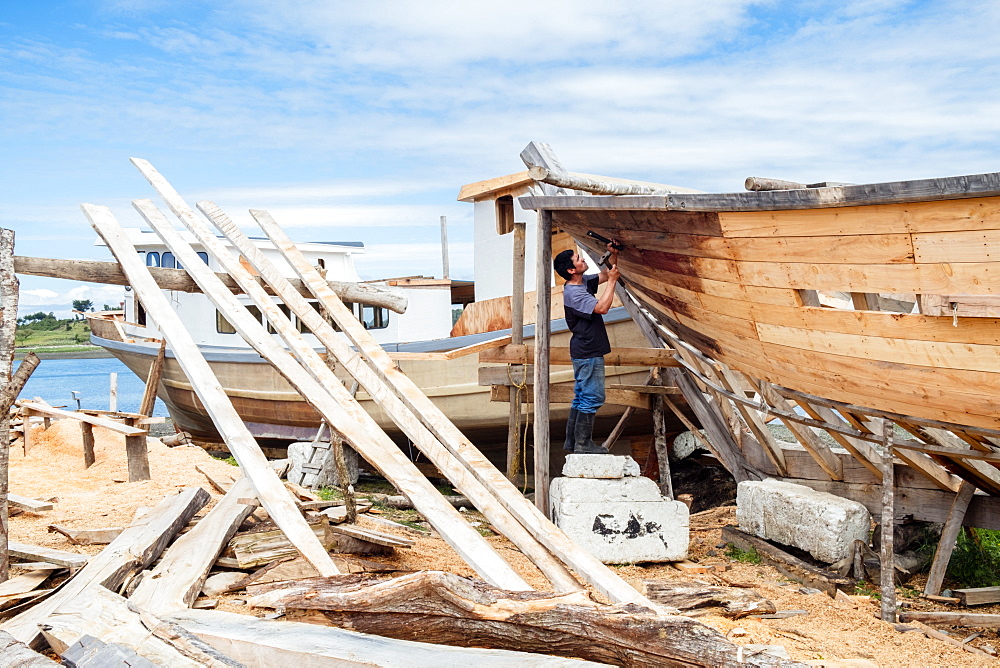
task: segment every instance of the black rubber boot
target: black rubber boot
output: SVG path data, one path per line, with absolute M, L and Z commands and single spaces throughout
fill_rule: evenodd
M 590 413 L 578 412 L 574 433 L 574 454 L 608 454 L 608 449 L 602 446 L 596 445 L 592 439 L 593 427 L 596 414 Z
M 575 428 L 579 411 L 576 409 L 571 409 L 566 425 L 566 436 L 563 447 L 563 450 L 571 453 L 574 451 L 575 435 Z

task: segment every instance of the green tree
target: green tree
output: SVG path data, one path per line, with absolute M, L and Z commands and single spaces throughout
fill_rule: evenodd
M 93 310 L 93 304 L 91 300 L 73 300 L 72 304 L 73 310 L 83 312 L 88 312 Z

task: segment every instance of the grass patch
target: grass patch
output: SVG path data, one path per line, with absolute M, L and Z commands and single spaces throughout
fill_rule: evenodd
M 861 595 L 869 597 L 876 600 L 881 600 L 881 593 L 880 589 L 869 583 L 866 581 L 862 580 L 857 583 L 855 591 L 856 595 Z
M 761 564 L 761 558 L 756 549 L 752 547 L 747 551 L 740 548 L 732 544 L 728 544 L 725 553 L 726 556 L 732 560 L 742 563 L 757 564 Z
M 227 457 L 212 457 L 220 461 L 222 461 L 232 466 L 238 467 L 239 465 L 234 456 L 231 455 Z
M 323 501 L 331 501 L 340 500 L 344 498 L 342 493 L 338 488 L 326 486 L 315 490 L 313 490 Z
M 1000 531 L 971 528 L 963 528 L 960 532 L 948 566 L 947 574 L 964 587 L 970 588 L 1000 586 Z

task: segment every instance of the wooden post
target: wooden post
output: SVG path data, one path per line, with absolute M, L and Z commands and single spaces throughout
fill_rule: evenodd
M 885 418 L 883 422 L 882 485 L 881 553 L 881 620 L 895 624 L 896 618 L 896 600 L 894 562 L 894 541 L 895 489 L 893 459 L 893 436 L 894 422 Z
M 952 553 L 968 507 L 974 494 L 976 487 L 967 481 L 963 481 L 956 495 L 943 528 L 928 576 L 924 592 L 928 595 L 934 596 L 939 595 L 950 559 Z
M 158 354 L 151 366 L 148 375 L 145 389 L 138 413 L 147 416 L 152 416 L 155 404 L 157 389 L 161 378 L 165 355 L 166 340 L 164 338 L 160 343 Z
M 443 269 L 443 278 L 448 279 L 450 275 L 447 229 L 447 216 L 440 216 L 441 232 L 442 265 Z
M 550 458 L 549 407 L 549 362 L 551 293 L 550 288 L 552 270 L 551 241 L 552 213 L 541 209 L 538 213 L 536 243 L 536 298 L 537 304 L 535 324 L 534 443 L 534 482 L 535 504 L 545 517 L 551 518 L 549 503 Z
M 81 427 L 84 458 L 84 464 L 87 469 L 95 463 L 95 449 L 94 451 L 95 442 L 93 432 L 93 425 L 87 422 L 80 422 Z
M 109 378 L 109 411 L 113 413 L 118 411 L 118 376 L 117 372 L 111 372 Z
M 511 344 L 523 345 L 525 273 L 525 244 L 526 222 L 515 222 L 513 232 L 513 276 L 511 306 Z M 521 395 L 515 392 L 510 405 L 506 470 L 508 479 L 513 480 L 518 467 L 517 458 L 520 450 L 521 436 Z M 510 365 L 511 379 L 523 378 L 525 369 L 523 365 Z M 521 471 L 526 476 L 528 471 Z
M 12 230 L 0 229 L 0 369 L 0 383 L 6 384 L 10 382 L 14 355 L 19 284 L 13 268 L 14 234 Z M 8 498 L 9 480 L 8 476 L 10 433 L 9 410 L 4 410 L 0 415 L 0 582 L 8 580 L 9 575 L 8 536 Z M 28 442 L 29 420 L 24 417 L 24 440 L 26 448 Z

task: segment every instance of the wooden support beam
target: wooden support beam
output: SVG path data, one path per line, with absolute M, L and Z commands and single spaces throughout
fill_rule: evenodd
M 970 482 L 963 482 L 955 497 L 941 533 L 924 590 L 925 594 L 935 596 L 939 594 L 956 541 L 970 503 L 976 488 Z
M 330 310 L 339 325 L 372 365 L 372 371 L 394 390 L 398 397 L 440 442 L 486 489 L 494 498 L 479 509 L 488 512 L 502 508 L 511 514 L 533 538 L 600 592 L 614 601 L 649 605 L 648 601 L 618 576 L 591 555 L 581 550 L 561 531 L 532 506 L 523 496 L 446 417 L 388 358 L 382 349 L 339 302 L 317 279 L 316 271 L 296 250 L 294 245 L 265 212 L 251 211 L 264 229 L 323 303 L 334 308 Z M 530 544 L 519 542 L 512 528 L 500 530 L 524 551 L 553 583 L 557 590 L 574 585 L 572 577 L 542 564 L 548 563 L 543 555 L 533 556 Z M 220 221 L 213 218 L 213 222 L 245 255 L 253 250 L 237 243 L 241 234 L 235 226 L 220 225 Z M 496 513 L 496 518 L 486 515 L 496 527 L 502 516 Z M 274 286 L 281 274 L 269 280 Z M 463 486 L 450 477 L 461 491 Z M 324 326 L 320 325 L 312 331 L 321 331 Z M 324 339 L 324 345 L 330 346 L 331 342 Z M 308 312 L 295 312 L 299 317 Z M 286 304 L 292 304 L 292 300 L 284 299 Z
M 827 432 L 832 438 L 849 452 L 881 482 L 882 472 L 880 466 L 880 454 L 867 442 L 832 430 Z M 831 409 L 825 406 L 815 405 L 800 399 L 796 404 L 813 419 L 824 421 L 836 426 L 850 426 L 846 421 L 842 419 Z
M 95 441 L 92 424 L 88 422 L 80 422 L 82 443 L 84 459 L 84 467 L 88 468 L 96 462 L 95 445 Z
M 653 400 L 657 395 L 641 394 L 633 390 L 621 390 L 609 385 L 605 390 L 605 404 L 624 406 L 646 410 L 652 410 Z M 572 385 L 561 384 L 550 386 L 549 399 L 549 404 L 571 404 L 575 396 Z M 508 386 L 498 385 L 491 388 L 491 401 L 507 402 L 511 401 L 511 397 L 515 395 L 515 388 Z M 533 396 L 526 396 L 529 402 L 533 403 Z
M 900 614 L 900 621 L 905 623 L 914 621 L 931 624 L 943 624 L 951 626 L 959 626 L 983 628 L 1000 628 L 1000 614 L 980 614 L 960 612 L 951 612 L 933 611 L 931 612 L 905 612 Z
M 90 558 L 88 564 L 54 594 L 0 625 L 0 629 L 7 631 L 17 639 L 30 645 L 39 637 L 38 625 L 64 604 L 81 596 L 91 585 L 96 584 L 115 590 L 124 583 L 125 579 L 145 568 L 158 556 L 170 541 L 210 499 L 209 495 L 199 488 L 189 488 L 177 494 L 166 498 L 156 507 L 140 517 L 99 554 Z
M 526 231 L 526 223 L 515 221 L 513 225 L 511 321 L 511 345 L 523 345 L 525 277 Z M 522 402 L 520 397 L 510 403 L 508 425 L 508 440 L 506 460 L 506 470 L 508 479 L 514 479 L 520 467 L 522 448 L 527 449 L 526 430 L 521 430 L 521 414 Z M 511 377 L 519 376 L 524 378 L 524 365 L 514 365 L 510 371 Z M 526 438 L 520 437 L 523 431 Z
M 131 601 L 140 608 L 147 609 L 157 614 L 190 607 L 198 596 L 212 566 L 239 526 L 255 509 L 255 505 L 244 505 L 239 499 L 253 495 L 253 487 L 248 477 L 242 477 L 234 483 L 229 491 L 195 527 L 176 540 L 153 570 L 144 576 L 130 597 Z
M 881 550 L 880 558 L 881 574 L 881 619 L 892 624 L 896 621 L 895 560 L 894 553 L 895 505 L 895 479 L 893 463 L 894 423 L 886 419 L 883 423 L 882 482 Z
M 1000 602 L 1000 586 L 992 587 L 970 588 L 964 589 L 953 589 L 953 595 L 958 599 L 960 604 L 965 606 L 991 604 Z
M 552 213 L 547 210 L 540 210 L 537 215 L 536 230 L 536 311 L 535 348 L 533 358 L 535 374 L 533 392 L 535 415 L 533 435 L 534 455 L 535 506 L 545 517 L 551 519 L 551 509 L 549 505 L 550 467 L 550 386 L 548 373 L 551 357 L 551 323 L 550 319 L 551 299 L 550 287 L 552 271 Z
M 338 573 L 329 556 L 308 529 L 305 521 L 221 386 L 217 378 L 167 299 L 153 281 L 134 248 L 108 208 L 85 204 L 82 208 L 92 225 L 106 243 L 125 271 L 136 294 L 174 352 L 175 357 L 245 475 L 253 484 L 258 496 L 268 513 L 321 574 L 333 575 Z M 192 265 L 206 266 L 196 255 L 194 260 L 183 262 L 190 272 Z
M 68 411 L 50 406 L 41 402 L 21 400 L 15 403 L 32 414 L 58 418 L 72 419 L 98 426 L 127 436 L 147 434 L 146 430 L 124 424 L 120 422 L 79 411 Z
M 108 262 L 38 258 L 18 256 L 14 258 L 14 272 L 21 274 L 43 276 L 96 283 L 129 286 L 131 281 L 118 263 Z M 345 301 L 380 306 L 398 313 L 404 313 L 407 307 L 407 299 L 400 292 L 372 284 L 330 281 L 329 286 Z M 159 289 L 195 293 L 202 292 L 200 288 L 183 269 L 150 267 L 150 273 Z M 219 273 L 218 277 L 230 291 L 240 295 L 240 288 L 227 274 Z M 309 291 L 299 281 L 291 280 L 293 286 L 302 296 L 310 296 Z
M 734 402 L 744 421 L 756 438 L 766 455 L 771 461 L 781 476 L 787 475 L 783 452 L 760 413 L 754 409 L 739 402 Z M 718 381 L 728 390 L 733 393 L 745 392 L 749 385 L 740 374 L 734 372 L 724 365 L 717 362 L 712 365 L 716 369 Z
M 851 292 L 850 294 L 854 310 L 859 311 L 881 311 L 877 293 L 871 293 Z
M 144 393 L 140 403 L 138 413 L 147 416 L 152 416 L 159 384 L 161 380 L 165 357 L 166 339 L 160 341 L 159 349 L 156 357 L 150 367 L 146 382 Z
M 782 422 L 804 448 L 815 458 L 817 463 L 825 470 L 832 480 L 843 480 L 843 472 L 839 460 L 833 456 L 829 446 L 825 443 L 813 432 L 811 428 L 779 416 Z M 795 410 L 784 397 L 778 393 L 770 383 L 760 380 L 756 383 L 761 395 L 767 403 L 784 412 L 790 413 Z
M 0 388 L 0 415 L 6 415 L 33 372 L 37 368 L 40 363 L 40 358 L 33 352 L 29 352 L 24 358 L 13 373 L 10 379 L 10 382 L 5 384 L 3 388 Z
M 615 348 L 605 358 L 605 366 L 679 367 L 680 363 L 674 357 L 675 351 L 663 348 Z M 530 362 L 535 358 L 535 346 L 510 344 L 495 349 L 478 353 L 480 363 L 503 363 L 512 364 Z M 572 366 L 572 360 L 568 348 L 550 347 L 550 365 Z
M 244 288 L 295 355 L 295 360 L 267 334 L 261 325 L 231 294 L 210 288 L 214 277 L 201 266 L 192 268 L 184 259 L 195 253 L 169 225 L 157 218 L 159 212 L 140 202 L 137 207 L 197 281 L 202 284 L 211 300 L 248 342 L 277 368 L 294 387 L 314 406 L 337 433 L 332 436 L 346 441 L 418 505 L 423 513 L 450 545 L 484 578 L 513 589 L 531 589 L 528 585 L 466 521 L 450 506 L 356 401 L 274 303 L 259 287 L 247 271 L 234 262 L 229 252 L 187 206 L 176 192 L 152 167 L 144 172 L 184 224 Z M 282 293 L 285 302 L 337 357 L 346 367 L 358 354 L 349 351 L 321 316 L 294 293 Z M 246 239 L 227 228 L 227 232 L 255 270 L 276 289 L 281 290 L 280 275 Z M 330 292 L 331 300 L 321 299 L 321 304 L 346 332 L 350 327 L 363 328 L 338 298 Z M 370 378 L 359 374 L 356 378 L 373 397 L 392 395 Z M 413 431 L 415 441 L 421 441 L 430 449 L 432 439 Z M 409 417 L 405 423 L 419 429 L 419 423 Z M 389 411 L 394 418 L 405 418 L 402 413 Z M 219 215 L 211 218 L 226 227 Z M 449 462 L 442 460 L 441 465 L 448 469 Z M 284 253 L 288 250 L 278 243 L 280 250 Z
M 16 345 L 16 329 L 19 283 L 14 273 L 13 258 L 15 233 L 11 230 L 0 228 L 0 385 L 13 385 L 12 378 L 13 357 Z M 0 413 L 0 583 L 9 577 L 9 559 L 7 551 L 7 544 L 9 532 L 9 521 L 7 495 L 9 491 L 10 403 Z M 25 454 L 27 451 L 31 426 L 27 415 L 24 415 L 23 439 Z
M 125 443 L 129 476 L 129 482 L 134 482 L 151 479 L 148 455 L 147 438 L 146 431 L 141 434 L 126 436 Z

